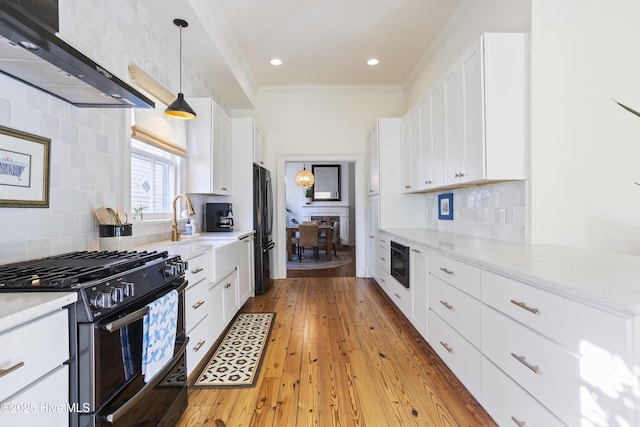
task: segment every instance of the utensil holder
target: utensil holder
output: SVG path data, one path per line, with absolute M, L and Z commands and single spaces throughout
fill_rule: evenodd
M 103 224 L 99 224 L 99 235 L 100 251 L 129 251 L 133 249 L 132 224 L 121 224 L 117 225 Z

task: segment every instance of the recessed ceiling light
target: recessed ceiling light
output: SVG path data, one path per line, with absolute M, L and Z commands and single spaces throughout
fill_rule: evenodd
M 281 60 L 277 58 L 274 58 L 270 60 L 270 63 L 275 66 L 283 65 L 282 64 L 282 60 Z
M 379 64 L 379 60 L 376 58 L 372 58 L 367 61 L 367 65 L 374 66 Z

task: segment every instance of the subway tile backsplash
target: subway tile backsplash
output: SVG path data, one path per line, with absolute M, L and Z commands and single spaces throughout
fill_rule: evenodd
M 499 183 L 453 190 L 453 198 L 454 220 L 438 220 L 438 194 L 449 192 L 431 193 L 426 194 L 426 227 L 430 229 L 521 243 L 525 243 L 529 240 L 527 230 L 526 199 L 526 181 L 512 181 L 514 182 Z

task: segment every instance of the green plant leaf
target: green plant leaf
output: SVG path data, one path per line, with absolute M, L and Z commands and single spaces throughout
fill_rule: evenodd
M 626 110 L 640 117 L 640 112 L 637 111 L 617 101 L 613 100 L 615 102 L 620 106 Z

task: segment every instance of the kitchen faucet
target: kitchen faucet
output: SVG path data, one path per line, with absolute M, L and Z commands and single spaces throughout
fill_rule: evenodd
M 182 197 L 186 200 L 188 207 L 188 215 L 195 215 L 195 211 L 194 211 L 192 203 L 189 197 L 185 194 L 179 194 L 173 198 L 173 211 L 172 232 L 171 241 L 179 241 L 179 236 L 177 228 L 176 207 L 176 203 L 179 198 Z

